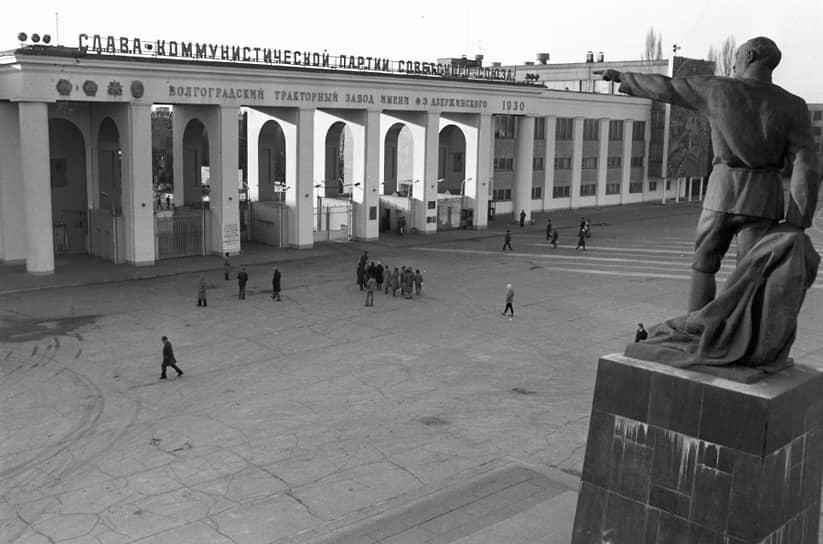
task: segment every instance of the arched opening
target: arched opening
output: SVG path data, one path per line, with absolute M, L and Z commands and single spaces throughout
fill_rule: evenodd
M 52 217 L 54 228 L 54 246 L 56 254 L 78 254 L 87 253 L 88 220 L 87 213 L 88 201 L 86 183 L 87 177 L 86 166 L 85 143 L 82 133 L 76 125 L 68 120 L 56 118 L 49 121 L 50 166 Z
M 465 203 L 464 199 L 466 175 L 465 177 L 466 140 L 465 136 L 460 128 L 454 125 L 447 125 L 439 133 L 438 181 L 438 198 L 437 207 L 438 229 L 445 229 L 458 228 L 466 222 L 464 213 Z
M 447 191 L 452 194 L 461 194 L 463 182 L 465 178 L 465 165 L 466 139 L 461 129 L 454 125 L 448 125 L 440 131 L 439 140 L 438 179 L 444 180 L 439 184 L 438 192 L 442 193 Z
M 278 200 L 281 196 L 286 177 L 286 144 L 284 132 L 280 124 L 275 121 L 269 120 L 262 126 L 258 140 L 258 190 L 259 200 L 264 201 Z
M 351 130 L 342 122 L 338 121 L 331 125 L 326 135 L 325 146 L 325 177 L 324 188 L 320 190 L 323 196 L 332 197 L 351 192 L 351 184 L 355 182 L 353 178 L 353 155 Z
M 111 118 L 107 117 L 101 123 L 98 134 L 98 208 L 110 210 L 113 215 L 122 215 L 122 189 L 121 158 L 122 154 L 119 142 L 119 132 L 115 123 Z
M 208 134 L 205 126 L 199 119 L 191 119 L 184 130 L 183 139 L 183 204 L 187 206 L 201 206 L 204 195 L 204 190 L 209 184 L 209 145 Z
M 385 151 L 383 195 L 398 193 L 406 194 L 408 190 L 408 184 L 413 182 L 413 159 L 414 149 L 412 132 L 404 123 L 395 123 L 387 132 L 384 143 Z

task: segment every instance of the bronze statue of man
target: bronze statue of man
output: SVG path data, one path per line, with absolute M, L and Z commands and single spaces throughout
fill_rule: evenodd
M 675 79 L 655 74 L 642 74 L 607 70 L 602 78 L 620 83 L 620 91 L 633 96 L 644 97 L 696 110 L 709 119 L 714 154 L 713 167 L 698 224 L 688 305 L 690 312 L 701 309 L 716 297 L 715 275 L 735 235 L 737 239 L 737 258 L 739 262 L 762 236 L 780 221 L 804 230 L 811 225 L 817 201 L 820 177 L 812 136 L 809 112 L 805 101 L 772 83 L 772 73 L 780 61 L 782 53 L 770 38 L 756 37 L 742 44 L 736 53 L 733 78 L 716 76 L 696 75 Z M 785 206 L 780 174 L 789 160 L 792 164 L 789 203 Z

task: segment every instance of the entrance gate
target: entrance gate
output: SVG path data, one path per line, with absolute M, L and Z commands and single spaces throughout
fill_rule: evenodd
M 179 208 L 172 210 L 158 211 L 155 216 L 156 250 L 156 258 L 161 259 L 205 255 L 205 240 L 204 236 L 205 210 L 201 209 L 192 209 Z
M 325 198 L 318 199 L 320 206 L 314 208 L 314 241 L 348 240 L 351 234 L 352 208 L 352 201 L 347 199 Z

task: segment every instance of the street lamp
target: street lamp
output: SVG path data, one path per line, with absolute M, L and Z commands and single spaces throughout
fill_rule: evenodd
M 353 226 L 353 189 L 348 195 L 348 217 L 347 236 L 347 240 L 352 240 Z M 358 187 L 362 184 L 359 182 L 354 183 L 341 185 L 344 190 L 347 187 Z M 339 180 L 342 181 L 342 178 Z
M 118 262 L 118 254 L 117 231 L 117 222 L 116 217 L 115 202 L 107 192 L 101 191 L 100 193 L 100 197 L 107 198 L 110 203 L 112 222 L 113 244 L 113 259 L 115 264 L 119 263 Z

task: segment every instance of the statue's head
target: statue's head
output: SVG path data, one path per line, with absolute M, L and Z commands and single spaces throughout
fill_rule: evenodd
M 782 56 L 781 52 L 774 41 L 765 37 L 757 37 L 749 40 L 741 45 L 738 49 L 735 56 L 735 63 L 733 67 L 736 78 L 752 77 L 752 71 L 762 72 L 764 69 L 769 75 L 776 68 L 780 61 Z

